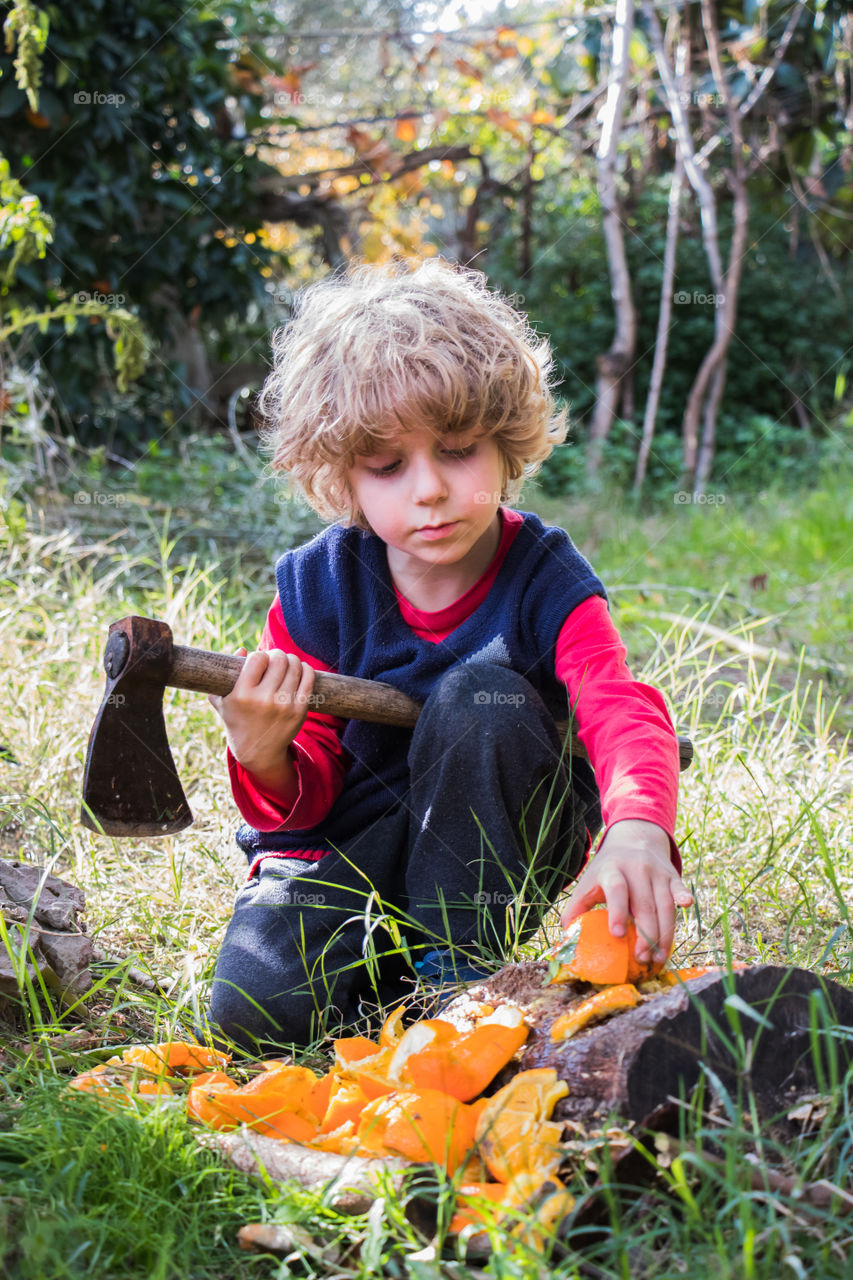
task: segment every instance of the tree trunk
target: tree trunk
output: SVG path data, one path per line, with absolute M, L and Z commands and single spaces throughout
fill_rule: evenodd
M 616 183 L 616 165 L 629 67 L 629 46 L 634 14 L 634 0 L 617 0 L 613 33 L 610 75 L 601 136 L 597 156 L 598 189 L 603 209 L 603 226 L 615 313 L 615 332 L 609 351 L 597 357 L 596 404 L 590 426 L 587 454 L 587 474 L 595 478 L 600 467 L 603 447 L 615 417 L 622 383 L 632 364 L 636 343 L 636 317 L 624 244 L 620 203 Z
M 803 969 L 763 965 L 728 972 L 712 971 L 647 998 L 639 1005 L 582 1030 L 569 1039 L 552 1040 L 551 1031 L 558 1017 L 587 997 L 593 989 L 581 982 L 543 986 L 548 964 L 540 961 L 510 966 L 467 991 L 442 1010 L 441 1017 L 462 1026 L 475 1021 L 478 1001 L 496 1007 L 503 1002 L 520 1006 L 532 1030 L 513 1071 L 552 1067 L 571 1090 L 555 1110 L 555 1118 L 596 1124 L 612 1113 L 641 1125 L 673 1099 L 689 1098 L 703 1076 L 713 1092 L 723 1090 L 736 1101 L 739 1089 L 750 1088 L 763 1117 L 788 1111 L 801 1094 L 828 1090 L 842 1078 L 853 1057 L 853 1041 L 832 1031 L 853 1025 L 853 991 Z
M 648 459 L 655 433 L 656 419 L 665 372 L 671 319 L 679 223 L 681 194 L 684 177 L 683 162 L 679 153 L 676 158 L 669 198 L 667 227 L 659 315 L 651 380 L 645 409 L 642 436 L 635 472 L 634 492 L 638 497 L 642 490 L 646 475 Z
M 723 294 L 723 269 L 720 255 L 715 197 L 707 178 L 697 162 L 686 112 L 686 99 L 667 58 L 661 30 L 652 0 L 643 0 L 643 11 L 648 24 L 657 66 L 666 95 L 676 134 L 677 147 L 682 158 L 689 181 L 695 192 L 700 206 L 703 240 L 714 290 L 717 295 Z M 716 343 L 720 335 L 717 330 L 714 344 L 700 367 L 690 393 L 682 424 L 684 462 L 684 473 L 692 478 L 695 471 L 698 448 L 698 425 L 702 399 L 717 359 Z
M 687 474 L 686 480 L 698 495 L 703 492 L 711 473 L 715 449 L 716 423 L 726 377 L 728 350 L 736 324 L 739 290 L 747 239 L 749 212 L 741 116 L 733 99 L 723 66 L 720 40 L 713 0 L 701 0 L 701 12 L 710 62 L 718 92 L 724 100 L 731 137 L 732 169 L 727 175 L 734 199 L 734 225 L 724 286 L 722 313 L 718 305 L 715 315 L 715 338 L 711 348 L 717 352 L 710 392 L 706 400 L 703 434 L 695 469 L 695 475 Z

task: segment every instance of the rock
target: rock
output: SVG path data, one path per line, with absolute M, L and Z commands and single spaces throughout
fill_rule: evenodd
M 93 985 L 89 968 L 94 956 L 94 947 L 80 918 L 85 909 L 85 896 L 81 890 L 39 867 L 14 860 L 0 860 L 0 909 L 6 928 L 7 946 L 0 947 L 0 995 L 19 996 L 25 981 L 36 982 L 38 973 L 47 984 L 59 991 L 61 998 L 73 999 L 85 993 Z

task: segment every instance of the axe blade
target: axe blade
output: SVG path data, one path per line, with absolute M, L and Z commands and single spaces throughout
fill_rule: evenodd
M 112 625 L 104 659 L 108 677 L 105 695 L 89 737 L 80 821 L 89 829 L 112 836 L 160 836 L 180 831 L 194 821 L 169 749 L 163 710 L 164 674 L 171 652 L 171 632 L 166 623 L 132 616 Z

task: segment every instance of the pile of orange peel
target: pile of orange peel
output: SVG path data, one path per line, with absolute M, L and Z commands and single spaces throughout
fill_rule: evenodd
M 480 1096 L 526 1041 L 529 1032 L 520 1010 L 506 1006 L 490 1011 L 483 1005 L 481 1021 L 473 1031 L 462 1032 L 442 1019 L 421 1020 L 402 1030 L 404 1007 L 395 1010 L 384 1023 L 378 1042 L 357 1036 L 334 1041 L 335 1064 L 323 1076 L 306 1067 L 269 1059 L 248 1083 L 240 1084 L 227 1074 L 228 1056 L 183 1041 L 133 1048 L 75 1077 L 70 1087 L 122 1101 L 134 1095 L 148 1099 L 172 1095 L 187 1081 L 187 1114 L 211 1128 L 228 1131 L 244 1125 L 261 1135 L 340 1155 L 402 1158 L 415 1163 L 435 1163 L 458 1177 L 457 1210 L 449 1226 L 452 1234 L 483 1221 L 483 1202 L 488 1202 L 492 1221 L 543 1192 L 535 1215 L 543 1230 L 566 1216 L 575 1201 L 556 1176 L 563 1154 L 560 1144 L 562 1126 L 550 1120 L 555 1103 L 569 1091 L 553 1069 L 523 1071 L 490 1097 Z
M 449 1230 L 455 1234 L 490 1221 L 536 1245 L 570 1212 L 575 1201 L 556 1174 L 566 1154 L 561 1144 L 562 1125 L 551 1119 L 555 1104 L 570 1091 L 552 1067 L 521 1071 L 490 1096 L 482 1096 L 524 1046 L 530 1032 L 519 1007 L 479 1004 L 473 1030 L 462 1031 L 442 1018 L 420 1020 L 403 1029 L 404 1005 L 385 1020 L 377 1042 L 360 1036 L 334 1040 L 334 1065 L 324 1074 L 280 1060 L 267 1060 L 247 1083 L 240 1084 L 227 1073 L 230 1057 L 184 1041 L 135 1047 L 75 1077 L 70 1087 L 126 1102 L 130 1098 L 156 1099 L 186 1091 L 187 1116 L 215 1130 L 233 1130 L 242 1125 L 267 1137 L 345 1156 L 390 1157 L 439 1165 L 457 1179 L 456 1208 Z M 639 1002 L 642 996 L 628 978 L 652 977 L 664 962 L 632 971 L 634 938 L 616 939 L 608 933 L 606 912 L 593 911 L 575 921 L 551 955 L 550 983 L 583 980 L 601 988 L 557 1019 L 551 1033 L 554 1040 L 566 1039 L 594 1022 Z M 523 1223 L 517 1210 L 535 1204 L 535 1230 Z M 671 974 L 674 983 L 695 971 Z

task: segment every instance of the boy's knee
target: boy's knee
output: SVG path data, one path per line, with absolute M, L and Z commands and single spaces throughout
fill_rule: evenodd
M 226 1038 L 247 1051 L 260 1055 L 276 1047 L 308 1045 L 318 1038 L 320 1030 L 317 1024 L 317 1009 L 312 995 L 292 991 L 286 992 L 247 988 L 245 975 L 228 976 L 217 972 L 212 985 L 208 1017 Z
M 428 715 L 433 723 L 452 725 L 455 736 L 467 728 L 479 730 L 504 723 L 514 727 L 530 718 L 550 720 L 550 716 L 538 692 L 524 677 L 511 668 L 488 662 L 466 662 L 457 664 L 439 679 L 427 698 L 422 715 Z

